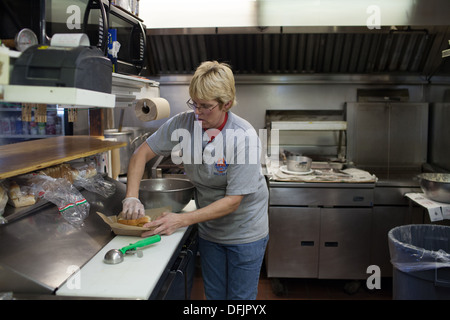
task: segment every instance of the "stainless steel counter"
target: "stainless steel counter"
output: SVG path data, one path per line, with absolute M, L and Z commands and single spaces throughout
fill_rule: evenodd
M 107 199 L 97 194 L 83 190 L 82 193 L 90 204 L 90 213 L 83 227 L 77 229 L 65 221 L 54 204 L 48 203 L 30 215 L 5 225 L 0 226 L 0 284 L 0 292 L 11 291 L 15 293 L 38 294 L 52 294 L 76 269 L 80 268 L 115 236 L 110 229 L 95 212 L 99 211 L 107 215 L 117 214 L 121 209 L 121 202 L 125 194 L 125 184 L 113 180 L 116 185 L 116 193 Z

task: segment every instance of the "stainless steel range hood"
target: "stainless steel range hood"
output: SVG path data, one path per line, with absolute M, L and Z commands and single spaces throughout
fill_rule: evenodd
M 447 49 L 450 36 L 450 2 L 445 0 L 424 1 L 416 0 L 377 1 L 361 0 L 306 0 L 302 1 L 284 0 L 260 0 L 256 1 L 242 1 L 243 8 L 239 15 L 240 26 L 231 25 L 222 15 L 212 14 L 216 19 L 216 25 L 210 20 L 195 16 L 194 12 L 183 10 L 181 15 L 170 19 L 166 16 L 166 26 L 152 25 L 151 18 L 143 16 L 148 26 L 149 68 L 151 74 L 191 74 L 201 61 L 214 59 L 231 63 L 236 74 L 393 74 L 430 76 L 435 73 L 448 73 L 442 63 L 442 50 Z M 194 1 L 193 6 L 199 1 Z

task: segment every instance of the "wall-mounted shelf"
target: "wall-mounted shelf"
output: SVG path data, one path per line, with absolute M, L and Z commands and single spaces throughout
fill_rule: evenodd
M 148 85 L 149 86 L 159 87 L 159 82 L 157 82 L 142 77 L 136 76 L 130 76 L 117 73 L 112 73 L 112 83 L 113 89 L 115 86 L 119 87 L 123 87 L 134 88 L 139 89 L 136 91 L 138 91 L 143 87 Z
M 105 93 L 83 89 L 67 87 L 31 86 L 19 85 L 0 85 L 0 101 L 6 102 L 19 103 L 56 104 L 60 107 L 71 108 L 88 108 L 92 107 L 111 108 L 129 106 L 139 97 L 140 93 L 153 88 L 158 90 L 160 83 L 144 78 L 112 73 L 112 94 Z
M 76 108 L 100 107 L 109 108 L 114 108 L 115 104 L 115 95 L 94 91 L 76 88 L 66 87 L 31 86 L 18 85 L 0 85 L 0 101 L 11 102 L 53 104 L 57 104 L 61 107 Z
M 87 136 L 61 136 L 33 141 L 29 141 L 0 146 L 0 179 L 3 179 L 30 172 L 66 162 L 104 152 L 109 150 L 126 146 L 126 142 L 118 142 L 103 140 L 97 137 Z
M 0 134 L 0 139 L 20 139 L 24 140 L 25 139 L 37 139 L 50 138 L 55 137 L 55 135 L 41 134 L 30 134 L 26 135 L 22 134 Z
M 271 124 L 271 129 L 288 130 L 310 130 L 331 131 L 336 130 L 338 131 L 343 130 L 347 130 L 347 121 L 272 121 Z
M 134 101 L 139 98 L 141 94 L 145 94 L 147 92 L 151 90 L 159 90 L 159 83 L 142 77 L 134 76 L 130 76 L 116 73 L 112 73 L 112 91 L 115 96 L 116 103 L 115 107 L 128 107 L 132 106 Z

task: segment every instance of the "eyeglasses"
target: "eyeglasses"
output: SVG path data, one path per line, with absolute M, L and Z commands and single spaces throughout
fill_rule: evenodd
M 201 104 L 199 106 L 191 99 L 189 99 L 186 103 L 189 108 L 195 111 L 196 110 L 203 111 L 201 112 L 208 111 L 210 112 L 219 105 L 219 102 L 214 106 L 207 105 Z

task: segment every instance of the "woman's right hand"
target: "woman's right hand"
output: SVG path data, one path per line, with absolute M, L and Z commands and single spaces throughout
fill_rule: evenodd
M 122 210 L 122 215 L 124 219 L 137 219 L 144 216 L 145 214 L 145 210 L 143 205 L 139 199 L 135 197 L 126 197 L 122 202 L 123 207 Z

